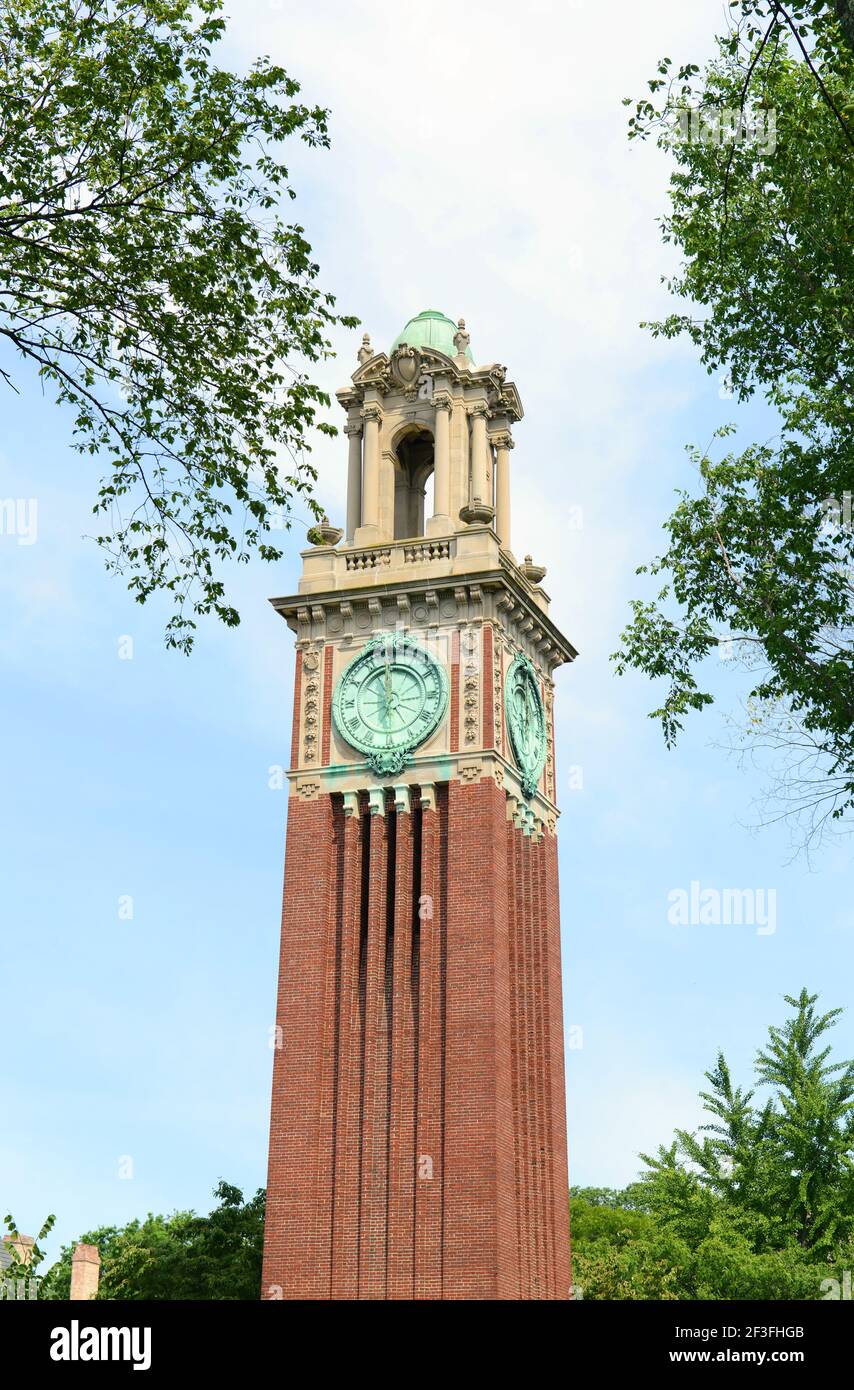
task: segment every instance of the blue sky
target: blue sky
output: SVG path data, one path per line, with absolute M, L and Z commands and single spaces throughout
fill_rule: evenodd
M 656 344 L 636 326 L 666 304 L 658 280 L 669 264 L 656 232 L 666 170 L 654 152 L 627 148 L 620 97 L 640 90 L 660 53 L 694 57 L 707 49 L 721 5 L 625 4 L 619 25 L 595 4 L 437 4 L 428 16 L 382 3 L 364 8 L 241 4 L 225 60 L 239 64 L 267 50 L 302 80 L 306 98 L 332 107 L 333 150 L 292 152 L 298 211 L 322 267 L 324 282 L 384 347 L 411 315 L 428 306 L 466 317 L 476 359 L 505 361 L 526 405 L 514 453 L 513 549 L 547 565 L 553 615 L 581 652 L 558 676 L 557 735 L 566 1017 L 573 1046 L 567 1053 L 571 1176 L 575 1183 L 624 1184 L 638 1172 L 638 1154 L 699 1119 L 695 1092 L 720 1046 L 743 1078 L 770 1022 L 782 1018 L 781 996 L 808 984 L 828 1006 L 850 1003 L 854 929 L 845 846 L 828 846 L 812 864 L 793 860 L 786 829 L 749 831 L 763 779 L 723 754 L 723 713 L 737 711 L 747 678 L 723 663 L 711 673 L 722 704 L 690 724 L 674 753 L 645 715 L 656 694 L 639 678 L 616 679 L 609 663 L 632 596 L 645 592 L 633 569 L 655 552 L 675 489 L 694 479 L 682 447 L 735 418 L 745 439 L 769 436 L 774 424 L 759 405 L 740 411 L 683 345 Z M 49 1209 L 59 1216 L 51 1249 L 94 1226 L 187 1206 L 205 1211 L 220 1176 L 251 1190 L 264 1183 L 286 796 L 268 787 L 268 768 L 288 760 L 292 637 L 266 600 L 296 587 L 299 530 L 280 565 L 255 565 L 232 576 L 243 625 L 234 632 L 206 625 L 190 660 L 164 650 L 165 605 L 136 606 L 90 540 L 98 467 L 69 450 L 69 420 L 17 365 L 18 396 L 4 392 L 0 420 L 0 498 L 38 499 L 36 543 L 0 535 L 0 647 L 4 778 L 2 976 L 8 1018 L 0 1079 L 0 1193 L 23 1229 L 34 1230 Z M 750 926 L 675 927 L 668 922 L 668 893 L 699 880 L 704 887 L 776 889 L 777 931 L 761 936 Z M 319 442 L 320 493 L 333 519 L 343 515 L 347 441 Z M 359 334 L 342 334 L 323 380 L 334 390 L 353 370 Z M 840 1056 L 854 1050 L 854 1012 L 835 1030 Z M 571 507 L 582 508 L 582 529 L 566 529 Z M 608 65 L 589 58 L 608 45 Z

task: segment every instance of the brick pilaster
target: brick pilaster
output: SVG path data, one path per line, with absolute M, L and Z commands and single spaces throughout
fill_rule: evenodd
M 568 1299 L 571 1277 L 569 1218 L 566 1114 L 559 892 L 557 841 L 553 835 L 546 835 L 540 846 L 544 862 L 543 878 L 545 903 L 544 922 L 548 937 L 547 954 L 548 999 L 546 1012 L 551 1070 L 551 1147 L 553 1171 L 553 1222 L 555 1253 L 555 1298 Z
M 506 866 L 500 853 L 493 853 L 504 838 L 505 797 L 492 779 L 470 784 L 450 783 L 448 817 L 445 1144 L 444 1297 L 450 1299 L 518 1298 L 510 1047 L 510 989 Z
M 437 789 L 437 803 L 421 809 L 421 838 L 420 889 L 418 906 L 419 974 L 417 1093 L 415 1277 L 415 1299 L 433 1300 L 442 1298 L 442 1251 L 444 1091 L 444 1008 L 445 980 L 444 903 L 444 869 L 447 853 L 447 805 L 444 789 Z
M 364 1033 L 361 1210 L 359 1296 L 364 1299 L 385 1299 L 387 1295 L 387 1231 L 390 1012 L 388 971 L 392 968 L 388 952 L 388 871 L 389 839 L 394 833 L 393 809 L 389 815 L 376 812 L 370 817 L 367 922 L 367 949 L 365 991 L 365 1029 Z
M 335 1181 L 334 1218 L 331 1257 L 331 1296 L 335 1299 L 352 1300 L 358 1297 L 359 1238 L 361 1192 L 363 1007 L 360 979 L 364 950 L 362 912 L 362 859 L 365 822 L 357 813 L 348 815 L 344 821 L 344 858 L 341 944 L 338 975 L 338 1038 L 336 1124 L 334 1161 Z
M 415 1153 L 416 1086 L 416 1050 L 415 1029 L 418 999 L 413 997 L 413 816 L 406 807 L 396 813 L 391 1049 L 391 1101 L 389 1133 L 388 1260 L 388 1298 L 412 1300 L 414 1293 L 414 1231 L 416 1166 Z

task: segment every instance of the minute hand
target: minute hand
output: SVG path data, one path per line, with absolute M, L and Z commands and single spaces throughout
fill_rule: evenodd
M 390 665 L 387 659 L 385 664 L 384 679 L 385 709 L 385 721 L 387 729 L 390 725 L 391 708 L 390 703 L 392 693 Z

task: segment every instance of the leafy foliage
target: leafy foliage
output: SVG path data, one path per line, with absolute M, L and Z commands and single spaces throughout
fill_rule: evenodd
M 16 1222 L 10 1213 L 3 1218 L 7 1233 L 2 1244 L 9 1262 L 0 1273 L 0 1278 L 12 1284 L 39 1278 L 38 1271 L 45 1258 L 45 1252 L 39 1243 L 46 1239 L 55 1224 L 56 1218 L 53 1214 L 47 1216 L 30 1248 L 28 1258 L 22 1259 L 21 1235 Z
M 98 1300 L 254 1300 L 260 1297 L 265 1198 L 263 1189 L 245 1203 L 240 1189 L 221 1181 L 214 1191 L 220 1203 L 208 1216 L 197 1216 L 192 1212 L 177 1212 L 168 1217 L 149 1214 L 144 1221 L 133 1221 L 124 1227 L 102 1227 L 83 1236 L 81 1240 L 97 1246 L 102 1257 Z M 63 1247 L 59 1261 L 49 1270 L 41 1289 L 42 1298 L 62 1300 L 69 1298 L 73 1245 Z
M 281 66 L 259 57 L 245 77 L 215 66 L 210 53 L 225 31 L 218 0 L 8 0 L 0 9 L 0 341 L 30 364 L 73 413 L 75 447 L 107 463 L 95 510 L 109 569 L 125 574 L 138 602 L 162 590 L 175 601 L 166 640 L 188 652 L 198 616 L 213 612 L 229 626 L 240 620 L 225 594 L 222 566 L 227 559 L 280 558 L 270 526 L 288 526 L 295 497 L 320 514 L 311 492 L 316 473 L 306 456 L 310 428 L 336 433 L 318 414 L 329 401 L 305 370 L 329 354 L 331 326 L 358 322 L 335 314 L 333 297 L 317 286 L 318 269 L 301 226 L 282 217 L 279 201 L 296 196 L 276 150 L 291 136 L 317 147 L 328 145 L 327 111 L 295 101 L 300 88 Z
M 773 0 L 734 0 L 732 28 L 718 42 L 717 56 L 705 69 L 664 59 L 630 120 L 630 138 L 655 138 L 675 162 L 661 235 L 680 252 L 681 265 L 668 287 L 687 306 L 648 326 L 660 338 L 690 337 L 709 373 L 724 371 L 736 399 L 762 394 L 780 416 L 779 437 L 718 458 L 695 448 L 688 450 L 700 487 L 683 493 L 665 525 L 667 547 L 642 573 L 666 577 L 655 599 L 634 601 L 631 620 L 615 658 L 618 673 L 632 667 L 667 683 L 662 704 L 651 714 L 661 722 L 668 746 L 675 741 L 687 713 L 712 704 L 703 665 L 725 640 L 752 675 L 748 704 L 747 738 L 783 754 L 779 791 L 783 814 L 800 821 L 808 839 L 854 807 L 854 681 L 851 658 L 854 620 L 854 311 L 854 54 L 847 1 L 782 6 Z
M 710 1120 L 697 1134 L 678 1130 L 673 1143 L 646 1157 L 643 1178 L 622 1193 L 583 1188 L 571 1198 L 574 1279 L 586 1298 L 675 1299 L 821 1299 L 823 1280 L 841 1277 L 854 1261 L 854 1062 L 829 1062 L 830 1050 L 822 1041 L 841 1011 L 816 1012 L 816 997 L 804 991 L 785 1000 L 794 1013 L 781 1028 L 770 1027 L 767 1046 L 756 1054 L 756 1084 L 772 1090 L 764 1104 L 755 1103 L 755 1091 L 736 1087 L 722 1053 L 706 1076 L 710 1088 L 700 1093 Z

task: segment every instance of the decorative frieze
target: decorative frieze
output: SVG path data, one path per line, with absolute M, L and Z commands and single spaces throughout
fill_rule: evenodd
M 502 644 L 493 638 L 493 661 L 492 684 L 494 744 L 498 752 L 503 753 L 505 749 L 505 735 L 503 713 L 503 671 Z
M 475 582 L 462 582 L 447 569 L 453 558 L 435 558 L 437 552 L 453 544 L 448 539 L 415 542 L 406 547 L 377 547 L 346 552 L 334 557 L 350 570 L 363 566 L 368 573 L 371 566 L 384 568 L 382 586 L 353 587 L 341 594 L 330 592 L 313 598 L 311 604 L 290 599 L 273 601 L 294 628 L 301 645 L 367 636 L 384 627 L 426 628 L 434 632 L 460 625 L 477 631 L 484 622 L 491 622 L 510 653 L 523 652 L 547 680 L 557 665 L 573 658 L 575 653 L 545 621 L 541 612 L 527 602 L 521 592 L 490 576 Z M 408 580 L 407 571 L 427 566 L 446 571 L 429 578 L 429 587 Z M 401 589 L 388 595 L 384 589 L 399 563 Z M 490 690 L 495 675 L 486 672 L 484 689 Z M 403 550 L 410 551 L 410 560 L 402 561 Z
M 462 676 L 463 742 L 469 747 L 477 745 L 480 741 L 480 630 L 473 627 L 463 628 L 460 634 L 460 659 Z

